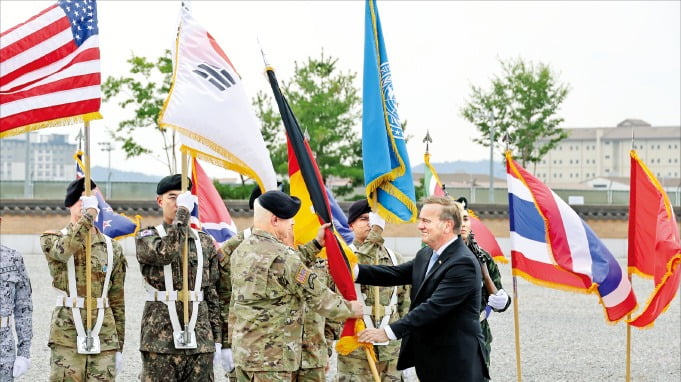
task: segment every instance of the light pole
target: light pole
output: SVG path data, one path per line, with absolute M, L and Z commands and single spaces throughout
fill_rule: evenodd
M 106 141 L 107 142 L 100 142 L 98 143 L 102 150 L 108 152 L 108 168 L 107 179 L 106 198 L 109 199 L 111 198 L 111 190 L 112 186 L 111 181 L 111 152 L 113 149 L 110 142 Z
M 489 114 L 490 130 L 490 147 L 489 180 L 489 203 L 495 203 L 494 190 L 494 162 L 493 158 L 494 154 L 493 149 L 494 151 L 495 134 L 494 125 L 495 123 L 494 114 L 491 110 Z

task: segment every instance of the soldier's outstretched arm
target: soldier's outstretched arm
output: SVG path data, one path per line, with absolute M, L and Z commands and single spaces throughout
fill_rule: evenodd
M 32 292 L 30 280 L 22 257 L 17 253 L 18 260 L 17 264 L 18 272 L 20 279 L 16 286 L 16 292 L 14 308 L 14 316 L 15 328 L 17 339 L 17 344 L 16 355 L 21 357 L 30 358 L 30 350 L 32 338 Z
M 171 225 L 166 229 L 166 236 L 162 237 L 159 235 L 155 228 L 151 227 L 138 233 L 136 240 L 136 251 L 138 261 L 142 264 L 157 266 L 163 266 L 171 263 L 179 254 L 188 231 L 190 212 L 185 208 L 178 208 L 175 219 Z
M 73 230 L 69 230 L 66 235 L 55 232 L 47 232 L 42 234 L 40 238 L 43 253 L 49 258 L 61 262 L 65 262 L 76 253 L 82 253 L 85 248 L 85 241 L 86 235 L 94 225 L 93 217 L 89 214 L 83 214 L 75 226 Z
M 110 307 L 112 311 L 115 323 L 117 336 L 119 341 L 119 347 L 118 351 L 122 353 L 125 339 L 125 309 L 124 286 L 125 279 L 127 268 L 127 261 L 124 255 L 120 243 L 113 241 L 114 257 L 114 267 L 111 276 L 111 285 L 107 296 L 109 300 Z
M 292 255 L 287 257 L 284 263 L 285 278 L 290 281 L 286 284 L 291 292 L 303 298 L 311 309 L 327 318 L 335 320 L 343 320 L 353 316 L 352 305 L 341 296 L 330 289 L 324 284 L 320 280 L 317 274 L 308 268 L 298 256 Z

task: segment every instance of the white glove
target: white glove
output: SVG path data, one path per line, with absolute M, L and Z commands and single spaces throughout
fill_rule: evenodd
M 499 289 L 495 295 L 490 295 L 488 299 L 488 303 L 492 308 L 496 310 L 503 309 L 506 305 L 508 301 L 509 297 L 503 289 Z
M 115 355 L 115 371 L 116 375 L 118 375 L 122 372 L 123 366 L 123 362 L 122 353 L 120 352 L 116 352 Z
M 195 204 L 198 204 L 198 198 L 189 191 L 185 191 L 177 196 L 177 206 L 186 208 L 190 213 L 193 209 Z
M 385 219 L 384 219 L 378 214 L 374 212 L 370 212 L 369 215 L 369 220 L 370 226 L 378 225 L 379 226 L 383 229 L 385 228 Z
M 95 218 L 98 217 L 100 211 L 98 207 L 98 200 L 96 196 L 95 195 L 92 195 L 88 196 L 81 196 L 80 199 L 82 202 L 81 206 L 82 206 L 83 213 L 86 213 L 88 209 L 95 209 L 96 213 Z
M 215 351 L 213 361 L 214 365 L 214 369 L 221 361 L 221 350 L 222 346 L 221 343 L 215 343 Z
M 232 355 L 232 352 L 230 348 L 226 348 L 228 349 L 222 349 L 221 351 L 222 355 L 221 360 L 223 368 L 226 372 L 231 372 L 234 368 L 234 363 Z
M 13 378 L 17 378 L 26 373 L 29 368 L 31 364 L 31 360 L 22 356 L 17 356 L 14 363 L 13 368 Z

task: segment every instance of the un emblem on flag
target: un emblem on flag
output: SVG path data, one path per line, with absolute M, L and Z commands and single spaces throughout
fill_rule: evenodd
M 404 140 L 403 132 L 397 110 L 397 105 L 392 84 L 392 77 L 390 71 L 389 64 L 385 62 L 380 65 L 381 87 L 385 104 L 385 108 L 389 125 L 393 138 L 401 140 Z

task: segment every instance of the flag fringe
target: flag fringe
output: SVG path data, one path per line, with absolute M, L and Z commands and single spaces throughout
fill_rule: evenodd
M 564 284 L 556 283 L 536 278 L 528 274 L 523 271 L 513 267 L 512 271 L 512 275 L 521 277 L 533 284 L 544 287 L 548 287 L 554 289 L 570 292 L 584 294 L 591 294 L 597 288 L 597 284 L 593 283 L 589 288 L 582 288 L 569 286 Z
M 497 263 L 508 264 L 509 262 L 509 260 L 504 256 L 493 256 L 492 259 Z
M 637 161 L 637 162 L 641 168 L 645 173 L 649 180 L 653 184 L 664 200 L 665 209 L 667 213 L 667 219 L 673 219 L 674 214 L 671 210 L 671 203 L 664 189 L 659 182 L 655 176 L 651 173 L 649 169 L 645 164 L 638 156 L 636 150 L 631 150 L 630 154 L 633 159 Z
M 646 313 L 650 305 L 657 296 L 660 291 L 665 285 L 674 272 L 681 271 L 679 268 L 681 265 L 681 252 L 671 258 L 667 264 L 667 269 L 659 284 L 655 286 L 642 311 L 638 316 L 627 321 L 630 324 L 638 319 Z M 656 319 L 668 309 L 674 299 L 672 297 L 667 304 L 663 308 L 654 320 L 645 326 L 639 327 L 635 325 L 637 328 L 652 328 Z
M 116 237 L 115 240 L 119 240 L 128 237 L 134 237 L 139 231 L 141 227 L 141 216 L 136 214 L 134 218 L 132 218 L 122 213 L 117 214 L 126 218 L 130 220 L 135 223 L 136 227 L 135 227 L 134 231 L 128 234 L 119 236 Z
M 628 272 L 632 274 L 635 274 L 640 277 L 646 279 L 651 280 L 654 278 L 653 275 L 647 274 L 637 268 L 639 267 L 633 266 L 628 266 Z
M 417 208 L 416 203 L 412 199 L 393 184 L 388 182 L 381 183 L 381 179 L 388 179 L 390 174 L 386 174 L 369 183 L 366 187 L 366 193 L 367 199 L 372 210 L 376 210 L 388 223 L 411 223 L 416 221 L 417 215 Z M 409 220 L 404 220 L 378 202 L 376 191 L 380 188 L 406 206 L 411 213 Z
M 357 349 L 361 347 L 367 348 L 369 352 L 374 361 L 377 362 L 377 357 L 373 345 L 368 343 L 361 343 L 357 341 L 357 334 L 366 328 L 366 327 L 362 319 L 355 319 L 355 326 L 354 330 L 356 334 L 353 336 L 344 336 L 339 339 L 336 344 L 335 348 L 338 354 L 343 355 L 347 355 L 351 353 Z
M 80 115 L 61 118 L 35 123 L 9 129 L 0 133 L 0 139 L 6 138 L 45 128 L 67 126 L 79 123 L 82 123 L 103 118 L 100 112 L 97 111 Z
M 242 174 L 256 181 L 262 190 L 266 190 L 262 180 L 257 173 L 237 157 L 212 141 L 178 126 L 167 124 L 164 125 L 175 129 L 194 140 L 205 145 L 224 157 L 225 158 L 219 158 L 199 150 L 194 149 L 184 145 L 180 149 L 181 152 L 185 152 L 192 156 L 210 163 Z

